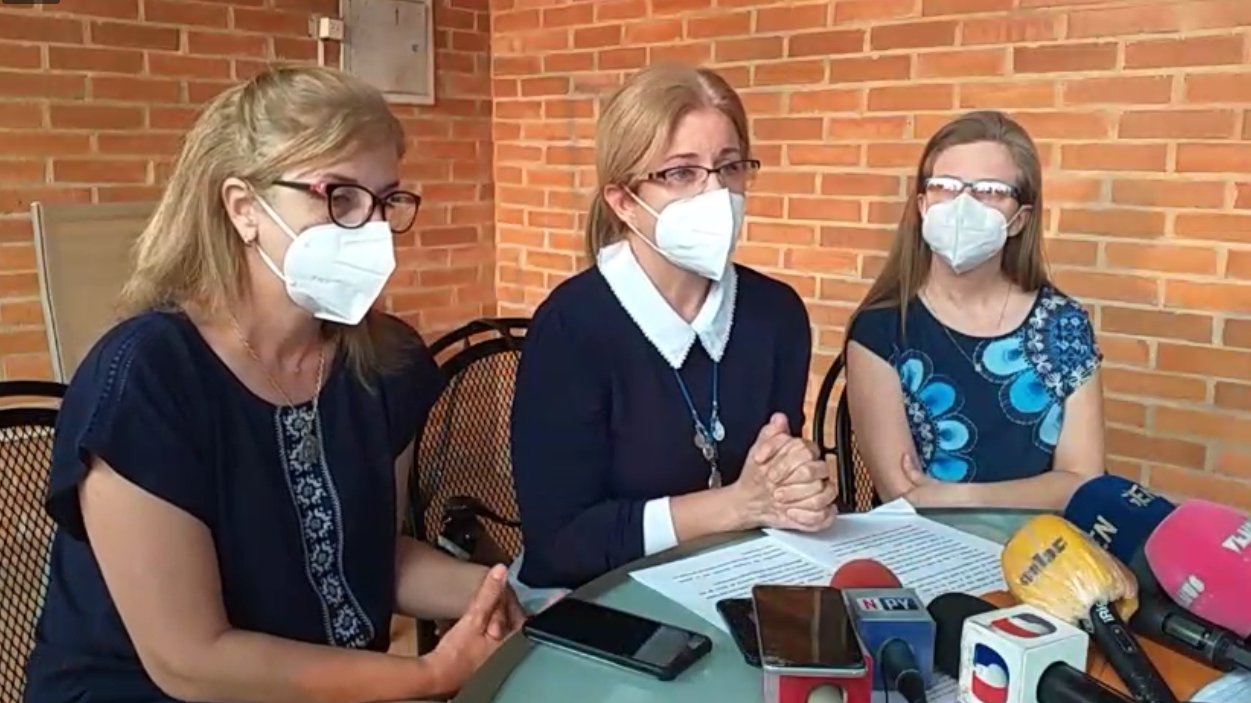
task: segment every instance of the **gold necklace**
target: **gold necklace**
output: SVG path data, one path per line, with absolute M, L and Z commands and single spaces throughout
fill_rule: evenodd
M 922 290 L 919 294 L 931 309 L 931 314 L 949 340 L 959 353 L 970 362 L 976 372 L 980 374 L 983 369 L 981 362 L 975 359 L 967 353 L 951 333 L 946 324 L 941 321 L 933 311 L 934 307 L 929 296 Z M 1012 293 L 1012 286 L 1009 282 L 1001 309 L 992 338 L 998 335 L 1002 327 L 1007 305 Z
M 231 320 L 235 331 L 242 345 L 256 363 L 271 385 L 286 402 L 288 406 L 293 407 L 297 405 L 267 369 L 257 353 L 247 340 L 236 318 L 231 314 Z M 313 398 L 314 408 L 317 405 L 322 387 L 324 370 L 325 354 L 324 342 L 319 347 L 318 365 L 316 391 Z

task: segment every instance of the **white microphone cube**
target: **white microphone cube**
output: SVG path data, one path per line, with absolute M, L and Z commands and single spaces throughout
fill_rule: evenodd
M 973 616 L 964 621 L 961 639 L 961 660 L 958 699 L 959 703 L 1038 703 L 1037 693 L 1040 679 L 1045 671 L 1057 662 L 1063 662 L 1084 671 L 1086 666 L 1089 638 L 1085 632 L 1030 605 L 1018 605 Z

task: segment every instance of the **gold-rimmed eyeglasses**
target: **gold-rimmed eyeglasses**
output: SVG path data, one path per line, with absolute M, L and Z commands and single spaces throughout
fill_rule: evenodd
M 721 184 L 734 191 L 742 191 L 748 186 L 761 166 L 761 161 L 754 159 L 743 159 L 725 163 L 715 167 L 709 167 L 693 164 L 685 164 L 666 168 L 645 174 L 642 180 L 653 182 L 679 193 L 687 193 L 702 190 L 707 180 L 711 175 L 716 174 Z

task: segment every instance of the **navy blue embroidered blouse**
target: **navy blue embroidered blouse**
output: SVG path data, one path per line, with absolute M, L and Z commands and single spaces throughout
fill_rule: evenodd
M 897 306 L 862 311 L 853 322 L 849 337 L 891 364 L 899 374 L 910 431 L 923 468 L 931 476 L 945 481 L 990 482 L 1032 477 L 1049 470 L 1062 427 L 1065 400 L 1092 376 L 1102 359 L 1087 312 L 1078 302 L 1049 286 L 1043 286 L 1023 324 L 1007 334 L 992 338 L 971 337 L 942 325 L 919 299 L 911 300 L 903 336 Z
M 719 451 L 725 486 L 736 480 L 755 437 L 774 412 L 786 413 L 793 433 L 802 431 L 812 335 L 803 301 L 785 284 L 741 265 L 725 282 L 737 287 L 718 314 L 727 322 L 687 337 L 683 354 L 667 354 L 681 337 L 682 327 L 663 324 L 668 310 L 622 243 L 601 253 L 600 263 L 560 284 L 535 313 L 521 361 L 512 416 L 512 457 L 525 549 L 518 579 L 528 587 L 574 587 L 645 554 L 646 503 L 657 499 L 707 489 L 710 467 L 693 443 L 694 425 L 674 371 L 682 378 L 701 417 L 709 417 L 714 367 L 707 345 L 720 357 L 718 395 L 725 436 Z
M 146 675 L 106 587 L 84 530 L 76 494 L 89 456 L 99 456 L 128 480 L 207 525 L 216 546 L 225 610 L 233 627 L 311 643 L 379 650 L 387 648 L 394 600 L 396 530 L 394 461 L 416 435 L 441 387 L 440 372 L 417 335 L 405 326 L 412 361 L 393 377 L 377 379 L 371 393 L 340 360 L 329 363 L 316 414 L 311 403 L 280 409 L 251 394 L 215 354 L 188 318 L 178 313 L 151 312 L 124 321 L 107 332 L 81 363 L 66 394 L 58 420 L 47 505 L 58 527 L 51 550 L 49 589 L 28 668 L 27 703 L 169 701 Z M 322 453 L 308 437 L 310 428 L 322 435 Z

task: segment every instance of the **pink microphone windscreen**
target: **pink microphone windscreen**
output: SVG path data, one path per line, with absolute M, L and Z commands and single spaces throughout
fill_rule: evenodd
M 1145 555 L 1152 571 L 1163 588 L 1173 600 L 1197 616 L 1233 631 L 1243 638 L 1251 634 L 1251 600 L 1247 599 L 1245 591 L 1251 583 L 1251 518 L 1233 508 L 1210 501 L 1194 499 L 1183 502 L 1160 524 L 1145 543 Z
M 889 568 L 874 560 L 868 559 L 858 559 L 847 562 L 833 574 L 830 584 L 831 587 L 844 590 L 851 589 L 884 588 L 898 588 L 902 586 L 900 580 Z

